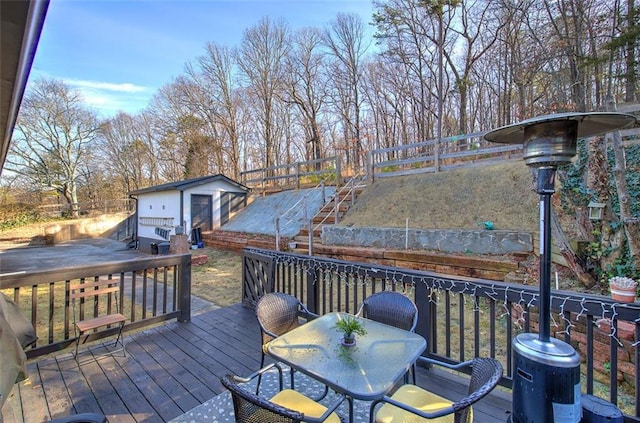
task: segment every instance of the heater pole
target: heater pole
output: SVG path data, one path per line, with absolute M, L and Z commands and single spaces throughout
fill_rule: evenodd
M 538 169 L 537 191 L 540 196 L 540 244 L 539 281 L 540 285 L 539 290 L 540 294 L 539 301 L 539 340 L 542 342 L 549 342 L 550 338 L 550 308 L 551 284 L 551 197 L 555 191 L 554 189 L 556 168 L 552 167 L 543 167 Z

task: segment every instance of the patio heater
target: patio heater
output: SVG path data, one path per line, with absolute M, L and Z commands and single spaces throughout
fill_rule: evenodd
M 531 333 L 519 334 L 513 341 L 514 364 L 512 413 L 508 420 L 517 423 L 575 423 L 581 420 L 580 357 L 571 345 L 550 336 L 551 274 L 551 197 L 554 192 L 556 167 L 570 162 L 576 153 L 577 139 L 599 135 L 627 126 L 636 121 L 635 116 L 619 113 L 594 112 L 590 113 L 563 113 L 536 117 L 488 132 L 484 138 L 492 142 L 524 145 L 523 156 L 525 164 L 538 170 L 536 190 L 540 198 L 540 229 L 539 296 L 538 300 L 539 318 L 539 335 Z

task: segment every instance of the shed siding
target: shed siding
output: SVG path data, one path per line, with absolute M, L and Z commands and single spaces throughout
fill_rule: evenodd
M 158 227 L 170 231 L 170 234 L 175 234 L 175 226 L 180 225 L 180 193 L 177 191 L 164 191 L 140 194 L 138 201 L 138 236 L 142 238 L 148 238 L 164 242 L 164 238 L 156 234 L 155 228 Z
M 221 192 L 238 192 L 238 188 L 223 181 L 217 181 L 211 183 L 187 189 L 184 193 L 184 217 L 186 221 L 185 228 L 189 236 L 192 227 L 191 216 L 191 195 L 208 195 L 212 196 L 212 224 L 213 228 L 220 228 L 220 205 Z

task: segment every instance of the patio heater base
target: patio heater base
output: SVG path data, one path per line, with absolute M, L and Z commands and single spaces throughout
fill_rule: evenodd
M 569 344 L 553 338 L 546 342 L 539 340 L 537 335 L 532 333 L 523 333 L 516 337 L 513 344 L 514 360 L 513 395 L 513 407 L 512 422 L 517 423 L 546 423 L 551 422 L 560 423 L 579 422 L 581 417 L 580 356 Z

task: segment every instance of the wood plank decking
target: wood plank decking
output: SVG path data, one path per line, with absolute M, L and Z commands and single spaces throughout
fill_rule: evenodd
M 51 418 L 86 412 L 95 412 L 107 415 L 109 422 L 161 422 L 171 420 L 223 392 L 220 378 L 229 372 L 245 376 L 259 368 L 260 358 L 260 342 L 259 329 L 253 311 L 237 305 L 209 311 L 195 316 L 187 323 L 172 322 L 126 336 L 127 357 L 118 355 L 93 358 L 91 352 L 81 354 L 79 367 L 69 351 L 31 361 L 28 366 L 29 379 L 15 386 L 1 411 L 5 423 L 25 422 L 29 423 L 46 421 Z M 504 422 L 511 407 L 511 394 L 497 391 L 475 407 L 475 421 L 483 423 Z M 419 369 L 417 375 L 419 384 L 446 395 L 449 390 L 460 392 L 464 388 L 447 374 Z M 92 347 L 92 352 L 99 353 L 101 347 Z

